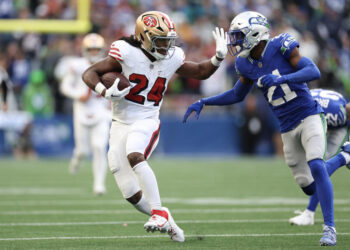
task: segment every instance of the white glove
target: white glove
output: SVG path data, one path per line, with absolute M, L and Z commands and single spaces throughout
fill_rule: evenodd
M 225 30 L 223 28 L 215 27 L 217 28 L 213 31 L 212 31 L 214 39 L 215 39 L 216 43 L 216 56 L 221 59 L 224 59 L 228 51 L 227 44 L 227 33 L 223 31 Z
M 131 87 L 130 86 L 120 91 L 119 89 L 118 91 L 118 84 L 120 80 L 121 79 L 117 78 L 116 79 L 111 87 L 106 90 L 105 95 L 104 97 L 109 100 L 112 101 L 118 101 L 120 100 L 129 93 Z

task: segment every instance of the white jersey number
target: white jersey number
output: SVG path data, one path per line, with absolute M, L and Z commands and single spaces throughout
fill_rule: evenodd
M 287 102 L 297 97 L 297 95 L 295 91 L 291 91 L 291 90 L 288 85 L 289 84 L 283 83 L 279 85 L 281 88 L 284 94 L 284 96 L 276 99 L 272 99 L 275 89 L 276 91 L 277 86 L 271 86 L 268 90 L 267 96 L 268 98 L 269 103 L 273 106 L 278 106 Z M 271 73 L 275 75 L 280 76 L 278 69 L 276 69 Z
M 145 75 L 143 75 L 134 73 L 129 76 L 129 81 L 136 84 L 125 97 L 128 100 L 143 105 L 145 102 L 145 96 L 141 95 L 140 93 L 144 90 L 148 88 L 149 81 Z M 163 97 L 165 89 L 166 78 L 158 77 L 153 85 L 151 89 L 147 94 L 147 101 L 154 102 L 154 106 L 159 106 L 160 103 Z

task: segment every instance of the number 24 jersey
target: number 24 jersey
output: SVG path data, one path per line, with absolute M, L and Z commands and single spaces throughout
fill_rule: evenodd
M 128 95 L 120 101 L 115 101 L 112 103 L 113 115 L 113 119 L 123 123 L 129 124 L 141 119 L 150 118 L 158 118 L 159 112 L 168 83 L 170 79 L 177 70 L 184 62 L 185 56 L 183 50 L 176 46 L 173 54 L 169 59 L 159 60 L 152 62 L 143 52 L 140 48 L 131 45 L 123 40 L 118 40 L 112 43 L 109 53 L 109 55 L 119 62 L 122 66 L 122 73 L 129 81 L 131 85 L 131 89 Z

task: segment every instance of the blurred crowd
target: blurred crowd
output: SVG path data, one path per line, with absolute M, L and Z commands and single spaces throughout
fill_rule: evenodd
M 136 18 L 143 12 L 150 10 L 158 10 L 167 13 L 175 23 L 179 37 L 178 43 L 184 50 L 188 60 L 198 61 L 209 58 L 215 53 L 215 45 L 211 32 L 217 26 L 228 30 L 231 21 L 240 11 L 255 10 L 266 16 L 270 22 L 271 36 L 286 32 L 290 33 L 299 41 L 301 54 L 311 58 L 318 66 L 322 74 L 321 79 L 311 83 L 311 87 L 334 89 L 347 96 L 350 94 L 350 3 L 346 0 L 210 0 L 109 0 L 91 0 L 91 10 L 90 17 L 92 24 L 91 32 L 99 33 L 106 39 L 107 48 L 116 39 L 133 34 Z M 67 101 L 59 92 L 59 80 L 55 75 L 55 68 L 61 57 L 81 56 L 81 42 L 84 34 L 44 34 L 15 32 L 15 33 L 0 34 L 0 65 L 7 70 L 14 86 L 15 95 L 20 108 L 36 115 L 48 116 L 59 113 L 67 114 L 72 112 Z M 174 77 L 167 91 L 169 96 L 164 100 L 163 110 L 183 113 L 186 105 L 203 96 L 213 95 L 231 88 L 237 79 L 234 68 L 234 58 L 228 56 L 219 70 L 209 79 L 202 81 Z M 0 18 L 41 19 L 72 19 L 76 18 L 77 0 L 0 0 Z M 266 111 L 265 106 L 260 104 L 262 96 L 253 94 L 256 110 L 262 113 Z M 250 109 L 251 103 L 238 106 L 242 115 Z M 232 112 L 237 112 L 236 107 L 223 109 Z

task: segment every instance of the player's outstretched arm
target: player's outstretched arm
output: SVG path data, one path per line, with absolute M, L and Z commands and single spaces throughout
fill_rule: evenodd
M 176 73 L 177 73 L 183 77 L 192 78 L 203 80 L 208 78 L 216 71 L 220 64 L 224 59 L 228 51 L 227 46 L 227 35 L 222 28 L 215 27 L 217 28 L 213 32 L 213 36 L 215 40 L 216 44 L 216 53 L 211 59 L 198 63 L 190 61 L 185 61 L 183 65 L 178 69 Z
M 185 123 L 192 112 L 196 113 L 196 117 L 198 120 L 200 112 L 203 108 L 204 105 L 209 105 L 213 106 L 215 105 L 219 106 L 228 105 L 236 103 L 243 101 L 245 97 L 249 92 L 253 86 L 253 82 L 248 79 L 241 76 L 239 80 L 236 83 L 234 87 L 230 90 L 215 96 L 204 98 L 190 105 L 187 110 L 184 116 L 183 121 Z

